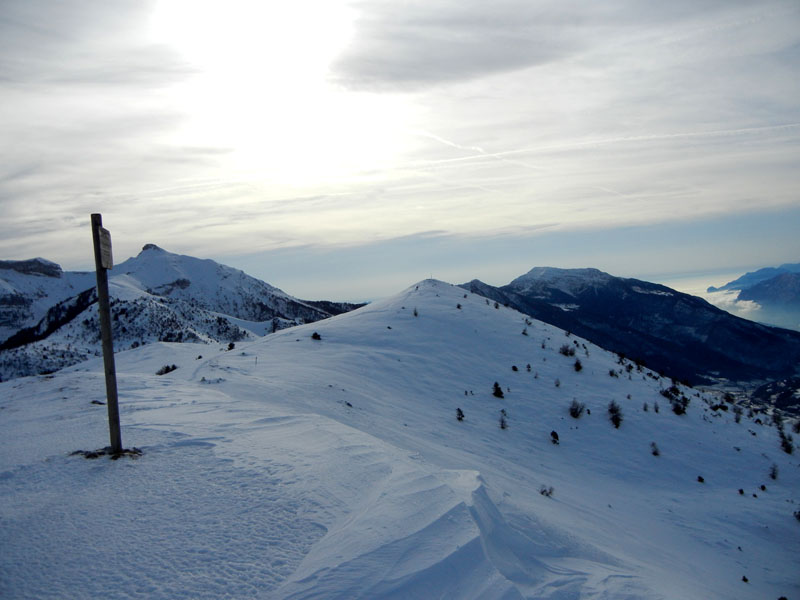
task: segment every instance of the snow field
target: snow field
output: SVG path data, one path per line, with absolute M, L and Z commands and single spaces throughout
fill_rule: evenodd
M 798 475 L 797 459 L 780 451 L 776 431 L 746 418 L 736 425 L 730 411 L 713 413 L 694 391 L 687 415 L 675 416 L 658 390 L 673 384 L 637 370 L 610 378 L 609 369 L 623 369 L 615 356 L 539 321 L 526 326 L 522 315 L 443 282 L 425 281 L 387 300 L 321 322 L 282 331 L 227 351 L 213 345 L 153 344 L 117 355 L 124 444 L 144 449 L 141 459 L 87 461 L 68 452 L 106 445 L 105 407 L 90 404 L 103 396 L 101 360 L 90 361 L 45 378 L 28 378 L 0 384 L 0 593 L 1 597 L 248 598 L 763 598 L 798 595 Z M 621 405 L 624 419 L 618 430 L 609 423 L 606 407 L 612 398 Z M 573 397 L 592 411 L 575 420 L 566 411 Z M 576 347 L 574 358 L 557 352 L 564 342 Z M 494 380 L 506 391 L 503 400 L 491 395 Z M 166 363 L 179 369 L 159 377 L 154 372 Z M 506 409 L 509 429 L 499 429 L 500 409 Z M 780 468 L 777 481 L 766 476 L 773 462 Z M 551 498 L 538 493 L 542 486 L 555 488 Z M 561 444 L 551 444 L 550 431 L 557 430 Z M 657 442 L 661 456 L 651 455 L 650 442 Z M 457 406 L 465 412 L 464 422 L 454 418 Z

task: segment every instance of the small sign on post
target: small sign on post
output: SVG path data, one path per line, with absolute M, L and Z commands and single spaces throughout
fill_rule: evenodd
M 99 231 L 99 240 L 100 246 L 101 264 L 104 269 L 111 270 L 113 267 L 113 261 L 111 245 L 111 239 L 110 232 L 106 229 L 100 226 Z
M 111 449 L 113 454 L 120 454 L 122 450 L 117 387 L 111 325 L 107 270 L 113 267 L 110 232 L 102 227 L 102 216 L 98 214 L 92 214 L 91 219 L 96 271 L 98 302 L 98 311 L 100 323 L 103 352 Z

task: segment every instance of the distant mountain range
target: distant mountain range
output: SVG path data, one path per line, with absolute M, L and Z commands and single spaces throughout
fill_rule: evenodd
M 660 285 L 634 279 L 618 278 L 595 269 L 561 269 L 538 267 L 504 286 L 494 287 L 477 280 L 461 285 L 466 289 L 512 307 L 534 318 L 573 332 L 605 348 L 645 362 L 650 367 L 673 377 L 693 383 L 712 383 L 724 380 L 739 382 L 778 379 L 795 375 L 800 364 L 800 333 L 763 325 L 733 316 L 701 299 Z
M 355 308 L 361 305 L 328 301 L 306 301 L 295 298 L 277 288 L 237 270 L 212 261 L 170 253 L 153 244 L 147 244 L 138 255 L 116 266 L 109 273 L 114 344 L 117 351 L 156 341 L 190 341 L 227 344 L 303 323 L 314 322 Z M 99 352 L 99 334 L 94 273 L 63 271 L 59 265 L 44 259 L 0 262 L 0 379 L 52 371 L 80 361 Z
M 695 384 L 725 382 L 750 383 L 774 381 L 798 375 L 800 360 L 800 333 L 740 319 L 702 300 L 658 284 L 613 276 L 595 269 L 562 269 L 538 267 L 499 288 L 474 280 L 461 287 L 537 319 L 575 333 L 607 349 L 639 361 L 671 377 Z M 158 341 L 196 342 L 226 345 L 352 310 L 360 305 L 327 301 L 303 301 L 241 271 L 207 260 L 171 253 L 148 243 L 137 256 L 124 261 L 109 272 L 114 343 L 119 351 Z M 43 259 L 0 262 L 0 375 L 3 379 L 53 371 L 99 354 L 100 347 L 94 273 L 63 271 L 57 264 Z M 775 277 L 760 280 L 747 290 L 753 292 L 793 274 L 783 272 Z
M 710 286 L 707 290 L 708 292 L 729 291 L 735 290 L 740 291 L 769 280 L 786 273 L 800 273 L 800 263 L 788 263 L 775 267 L 766 267 L 753 272 L 749 272 L 742 276 L 722 286 L 718 287 Z
M 792 329 L 800 330 L 800 262 L 791 264 L 784 264 L 778 267 L 770 267 L 747 273 L 741 277 L 720 287 L 709 287 L 707 291 L 711 293 L 723 292 L 730 295 L 734 294 L 732 311 L 740 305 L 747 309 L 747 317 L 762 322 Z

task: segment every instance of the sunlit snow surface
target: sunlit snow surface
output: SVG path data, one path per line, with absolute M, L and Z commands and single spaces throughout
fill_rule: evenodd
M 225 351 L 222 347 L 187 344 L 154 344 L 117 354 L 124 445 L 143 449 L 143 457 L 87 460 L 69 453 L 107 444 L 106 408 L 91 401 L 104 399 L 102 361 L 95 360 L 49 376 L 0 383 L 0 598 L 771 598 L 800 596 L 800 523 L 792 514 L 800 508 L 798 458 L 780 451 L 777 430 L 745 417 L 736 425 L 731 411 L 713 411 L 694 390 L 684 390 L 691 400 L 687 415 L 675 416 L 658 390 L 673 383 L 634 368 L 629 375 L 616 356 L 516 312 L 442 282 L 425 281 L 392 298 L 328 320 L 286 330 Z M 607 406 L 612 398 L 621 405 L 624 419 L 618 430 L 608 421 Z M 575 421 L 567 412 L 573 397 L 592 411 Z M 577 348 L 574 358 L 558 353 L 564 343 Z M 500 382 L 506 398 L 492 397 L 493 382 Z M 167 363 L 179 368 L 161 377 L 154 373 Z M 508 429 L 499 428 L 500 409 L 506 409 Z M 777 481 L 767 475 L 774 463 L 779 468 Z M 550 498 L 539 493 L 541 486 L 555 490 Z M 560 445 L 550 443 L 553 429 L 559 433 Z M 651 442 L 657 442 L 661 456 L 651 455 Z M 456 408 L 464 410 L 465 421 L 456 421 Z

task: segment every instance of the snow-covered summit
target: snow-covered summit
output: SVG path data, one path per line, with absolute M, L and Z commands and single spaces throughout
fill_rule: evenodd
M 69 452 L 106 445 L 105 408 L 91 403 L 103 400 L 103 366 L 99 359 L 44 377 L 0 383 L 0 547 L 0 595 L 5 597 L 310 598 L 594 599 L 599 598 L 772 598 L 797 596 L 800 543 L 796 533 L 800 471 L 796 456 L 782 451 L 778 434 L 763 415 L 740 414 L 720 397 L 683 387 L 572 335 L 449 284 L 426 279 L 387 299 L 323 321 L 286 330 L 227 350 L 158 343 L 121 353 L 117 359 L 124 443 L 145 451 L 139 460 L 88 461 Z M 619 406 L 623 419 L 616 429 L 608 417 L 611 401 Z M 156 374 L 165 364 L 177 367 L 165 376 Z M 671 409 L 673 402 L 687 410 L 679 415 Z
M 573 295 L 588 288 L 607 284 L 616 278 L 595 268 L 585 268 L 567 269 L 548 267 L 535 267 L 528 272 L 512 281 L 509 286 L 523 293 L 537 287 L 546 286 L 550 288 L 557 289 L 569 295 Z
M 143 293 L 189 301 L 202 308 L 252 321 L 263 321 L 274 317 L 291 318 L 287 313 L 298 310 L 309 320 L 322 317 L 321 311 L 298 300 L 274 286 L 250 276 L 240 270 L 220 264 L 210 259 L 203 259 L 169 252 L 149 242 L 140 253 L 118 265 L 109 274 L 109 281 L 112 286 L 117 278 L 124 277 L 125 286 L 130 289 L 132 283 L 136 282 Z

